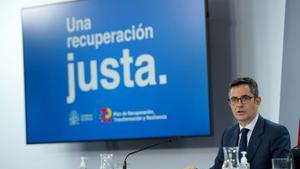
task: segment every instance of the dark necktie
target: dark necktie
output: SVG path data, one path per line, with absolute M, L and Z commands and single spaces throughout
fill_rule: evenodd
M 239 153 L 240 151 L 239 156 L 240 160 L 242 156 L 241 152 L 243 151 L 247 151 L 247 134 L 249 130 L 250 129 L 244 128 L 241 130 L 241 137 L 239 145 Z

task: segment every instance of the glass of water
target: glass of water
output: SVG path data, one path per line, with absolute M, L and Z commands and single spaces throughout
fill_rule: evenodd
M 100 168 L 98 169 L 113 169 L 113 154 L 100 154 Z
M 273 158 L 272 161 L 272 169 L 291 169 L 292 167 L 291 168 L 292 163 L 290 158 Z

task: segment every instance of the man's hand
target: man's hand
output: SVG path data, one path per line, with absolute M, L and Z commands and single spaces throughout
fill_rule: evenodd
M 189 165 L 184 168 L 185 169 L 199 169 L 193 165 Z

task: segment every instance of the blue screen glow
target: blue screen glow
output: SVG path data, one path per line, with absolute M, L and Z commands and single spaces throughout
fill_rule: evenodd
M 118 0 L 87 0 L 22 9 L 22 15 L 26 108 L 26 119 L 27 143 L 38 143 L 128 139 L 210 135 L 210 128 L 209 97 L 208 80 L 205 10 L 204 0 L 153 0 L 149 1 L 139 0 L 122 1 Z

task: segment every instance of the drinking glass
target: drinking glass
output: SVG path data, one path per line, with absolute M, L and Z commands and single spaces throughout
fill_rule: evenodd
M 113 169 L 113 154 L 100 154 L 100 169 Z
M 222 169 L 239 169 L 240 165 L 239 160 L 239 147 L 223 147 L 224 157 L 224 161 L 222 167 Z
M 291 169 L 291 159 L 287 158 L 273 158 L 272 161 L 272 169 Z

